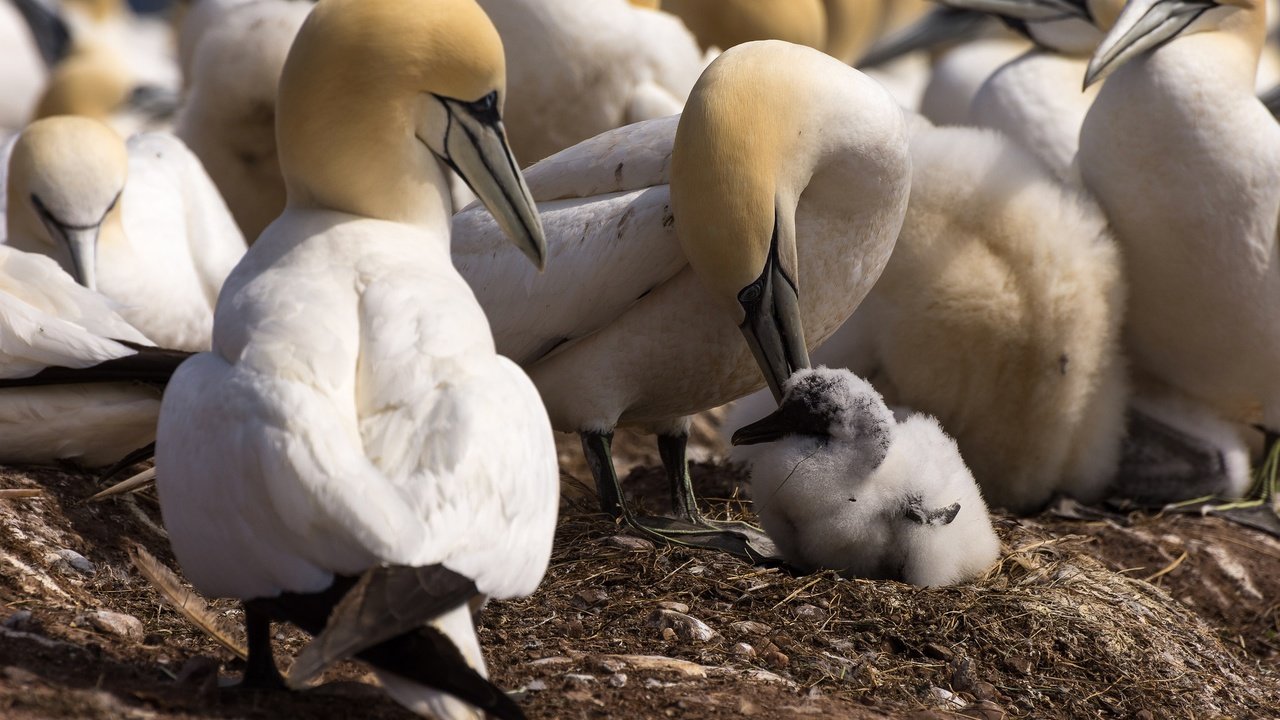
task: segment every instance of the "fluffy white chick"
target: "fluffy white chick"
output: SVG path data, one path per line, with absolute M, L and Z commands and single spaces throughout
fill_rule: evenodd
M 770 443 L 762 448 L 735 452 L 735 457 L 751 464 L 751 494 L 765 529 L 789 562 L 804 570 L 829 568 L 851 577 L 900 580 L 922 586 L 948 585 L 978 577 L 998 558 L 1000 546 L 979 490 L 956 445 L 933 418 L 915 414 L 899 424 L 878 391 L 848 370 L 821 368 L 798 370 L 786 383 L 782 403 L 774 413 L 733 433 L 734 446 Z

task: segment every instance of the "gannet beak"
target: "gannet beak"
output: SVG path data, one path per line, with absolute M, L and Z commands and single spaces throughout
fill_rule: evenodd
M 810 367 L 796 283 L 787 276 L 778 258 L 777 231 L 775 227 L 775 238 L 761 276 L 738 293 L 738 301 L 746 313 L 740 328 L 776 400 L 781 402 L 784 382 L 797 370 Z
M 66 247 L 71 259 L 73 276 L 77 282 L 91 290 L 96 290 L 96 247 L 101 229 L 101 223 L 89 226 L 72 226 L 61 223 L 51 215 L 39 200 L 33 197 L 38 215 L 52 238 Z
M 959 9 L 976 11 L 1013 19 L 1034 22 L 1046 22 L 1074 18 L 1079 18 L 1090 21 L 1085 3 L 1076 4 L 1065 0 L 944 0 L 945 5 Z
M 789 435 L 805 435 L 825 437 L 829 435 L 829 421 L 814 414 L 803 402 L 784 402 L 777 410 L 762 419 L 738 429 L 730 439 L 733 446 L 749 445 L 772 442 Z
M 981 35 L 985 27 L 994 22 L 985 12 L 942 6 L 931 11 L 918 21 L 874 45 L 854 65 L 861 69 L 873 68 L 918 50 L 929 50 L 946 43 L 961 42 L 973 39 Z
M 1099 45 L 1089 62 L 1084 83 L 1085 88 L 1103 79 L 1126 62 L 1173 39 L 1206 11 L 1219 5 L 1212 0 L 1131 0 L 1125 7 L 1112 29 Z
M 540 271 L 545 267 L 546 246 L 542 226 L 533 200 L 509 146 L 499 112 L 496 91 L 475 102 L 465 102 L 438 96 L 448 114 L 448 124 L 444 141 L 444 160 L 467 184 L 493 215 L 505 233 L 521 251 L 525 253 Z

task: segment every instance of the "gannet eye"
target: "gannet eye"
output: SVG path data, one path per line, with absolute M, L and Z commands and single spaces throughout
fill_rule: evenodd
M 497 102 L 497 92 L 493 91 L 476 101 L 467 104 L 468 109 L 475 115 L 480 117 L 496 114 Z

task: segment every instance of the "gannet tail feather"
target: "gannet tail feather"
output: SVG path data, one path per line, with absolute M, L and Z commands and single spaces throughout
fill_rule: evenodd
M 50 366 L 28 377 L 0 379 L 0 389 L 54 385 L 103 383 L 112 382 L 141 382 L 165 386 L 180 364 L 194 353 L 140 345 L 126 341 L 116 341 L 136 351 L 131 355 L 110 359 L 89 367 L 77 368 Z

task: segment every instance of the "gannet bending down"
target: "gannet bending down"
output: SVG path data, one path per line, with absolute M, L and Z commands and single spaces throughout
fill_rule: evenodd
M 1081 90 L 1088 57 L 1121 10 L 1123 0 L 1091 0 L 1075 3 L 1052 0 L 947 0 L 954 5 L 993 13 L 1033 42 L 1035 47 L 999 67 L 986 80 L 973 98 L 968 114 L 968 124 L 999 130 L 1014 139 L 1044 163 L 1061 180 L 1078 186 L 1079 181 L 1074 164 L 1081 124 L 1097 92 L 1097 87 Z
M 0 383 L 7 386 L 0 391 L 0 464 L 47 464 L 70 462 L 92 467 L 109 464 L 153 441 L 160 404 L 160 389 L 129 382 L 87 385 L 73 384 L 37 388 L 50 380 L 37 377 L 49 368 L 88 368 L 135 357 L 151 342 L 116 313 L 107 298 L 79 285 L 49 258 L 0 245 Z M 29 382 L 33 387 L 14 387 Z
M 245 250 L 244 240 L 198 160 L 174 137 L 158 133 L 140 134 L 125 143 L 108 127 L 92 119 L 63 116 L 36 121 L 24 131 L 12 151 L 7 189 L 9 245 L 51 256 L 86 287 L 97 290 L 118 303 L 120 315 L 154 341 L 172 349 L 197 350 L 208 348 L 214 304 L 223 281 Z
M 289 47 L 314 3 L 309 0 L 262 0 L 246 3 L 242 1 L 208 21 L 216 22 L 211 28 L 204 28 L 187 77 L 188 94 L 173 131 L 199 159 L 220 192 L 246 239 L 251 243 L 285 208 L 285 189 L 278 162 L 275 132 L 275 107 L 277 86 Z M 186 20 L 194 22 L 196 13 L 208 13 L 218 2 L 200 0 Z
M 502 36 L 510 78 L 505 120 L 514 152 L 522 163 L 531 163 L 576 143 L 622 125 L 678 113 L 706 62 L 693 36 L 674 16 L 635 7 L 623 0 L 479 0 Z
M 608 447 L 616 425 L 629 425 L 656 432 L 681 523 L 655 519 L 637 525 L 707 529 L 697 511 L 684 461 L 688 417 L 768 384 L 777 390 L 794 369 L 807 366 L 807 348 L 818 345 L 856 308 L 887 262 L 906 207 L 910 171 L 904 115 L 884 89 L 866 76 L 817 51 L 777 41 L 761 41 L 725 51 L 701 76 L 680 119 L 653 120 L 607 133 L 540 162 L 528 174 L 548 229 L 552 269 L 540 278 L 518 264 L 516 253 L 502 250 L 495 226 L 480 209 L 465 211 L 455 218 L 455 263 L 470 282 L 493 325 L 499 351 L 524 365 L 537 385 L 556 429 L 581 433 L 605 511 L 629 520 Z M 707 534 L 713 546 L 747 552 L 736 539 Z
M 281 76 L 278 115 L 280 161 L 288 188 L 288 208 L 260 237 L 228 279 L 217 305 L 213 349 L 182 365 L 165 392 L 157 440 L 158 487 L 164 519 L 184 574 L 202 594 L 244 599 L 249 640 L 248 683 L 279 683 L 270 652 L 270 621 L 290 621 L 321 637 L 290 674 L 294 684 L 328 662 L 353 655 L 373 664 L 389 694 L 412 710 L 441 717 L 521 717 L 519 709 L 487 680 L 467 601 L 530 594 L 547 567 L 558 501 L 558 471 L 551 429 L 534 387 L 516 365 L 496 354 L 485 316 L 449 260 L 450 195 L 445 168 L 455 167 L 495 213 L 509 237 L 540 267 L 545 256 L 541 225 L 505 140 L 501 117 L 505 78 L 501 41 L 481 9 L 471 0 L 326 0 L 315 7 L 297 36 Z
M 751 495 L 763 524 L 788 561 L 803 570 L 834 569 L 849 577 L 899 580 L 922 586 L 948 585 L 976 578 L 995 562 L 1001 550 L 981 494 L 956 445 L 933 418 L 915 414 L 899 424 L 872 385 L 848 371 L 821 368 L 799 371 L 786 382 L 783 402 L 774 413 L 733 433 L 734 446 L 772 443 L 748 453 L 736 450 L 735 457 L 747 459 L 751 466 Z
M 875 40 L 889 12 L 885 2 L 878 0 L 823 0 L 826 29 L 824 51 L 845 63 L 852 64 L 866 52 Z
M 1265 33 L 1262 3 L 1221 4 L 1207 0 L 1134 0 L 1128 4 L 1091 59 L 1085 82 L 1092 83 L 1109 76 L 1082 127 L 1079 161 L 1083 181 L 1105 210 L 1125 252 L 1131 300 L 1126 333 L 1133 363 L 1148 374 L 1223 412 L 1229 419 L 1252 421 L 1258 414 L 1266 429 L 1280 429 L 1280 312 L 1280 264 L 1276 263 L 1277 221 L 1280 216 L 1280 127 L 1254 95 L 1254 78 Z M 1149 179 L 1159 178 L 1158 193 Z
M 845 366 L 874 383 L 891 403 L 935 416 L 957 443 L 990 504 L 1018 512 L 1037 511 L 1056 492 L 1066 492 L 1086 502 L 1100 499 L 1120 460 L 1128 386 L 1119 340 L 1124 308 L 1124 289 L 1119 254 L 1097 205 L 1051 178 L 1033 157 L 993 131 L 962 128 L 935 128 L 918 118 L 911 141 L 913 179 L 910 203 L 896 249 L 879 281 L 853 317 L 815 355 L 815 360 L 833 367 Z
M 678 16 L 697 38 L 703 49 L 716 48 L 726 50 L 739 44 L 757 40 L 774 39 L 804 45 L 821 50 L 825 48 L 827 35 L 826 18 L 823 0 L 661 0 L 661 10 Z

